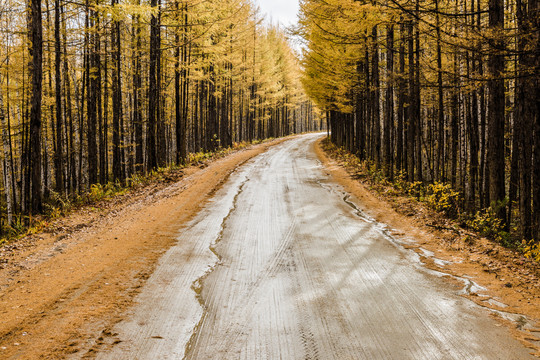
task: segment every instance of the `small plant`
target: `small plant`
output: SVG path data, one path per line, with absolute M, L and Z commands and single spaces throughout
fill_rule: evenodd
M 394 179 L 393 186 L 398 190 L 402 192 L 406 192 L 409 186 L 409 184 L 407 180 L 406 179 L 406 173 L 402 170 L 401 170 L 394 175 Z
M 188 163 L 191 164 L 195 164 L 202 163 L 206 160 L 210 159 L 212 157 L 213 153 L 209 152 L 204 152 L 200 151 L 202 152 L 191 153 L 189 154 L 188 159 Z
M 444 213 L 449 216 L 456 216 L 458 212 L 459 208 L 459 203 L 460 193 L 453 190 L 450 184 L 446 184 L 438 182 L 429 185 L 427 189 L 427 193 L 428 195 L 426 199 L 429 206 L 436 210 Z
M 540 243 L 533 240 L 528 241 L 524 240 L 522 240 L 522 242 L 520 246 L 519 245 L 519 249 L 527 259 L 530 259 L 537 262 L 540 262 Z
M 469 227 L 481 235 L 495 240 L 505 246 L 511 246 L 509 233 L 504 230 L 503 222 L 496 214 L 496 210 L 492 207 L 488 208 L 477 212 L 472 219 L 466 222 Z
M 43 204 L 44 208 L 44 214 L 49 218 L 57 218 L 65 214 L 65 212 L 69 210 L 72 206 L 72 204 L 69 197 L 63 195 L 51 189 L 49 196 Z
M 410 183 L 407 189 L 407 193 L 411 196 L 415 197 L 417 200 L 421 200 L 425 195 L 425 191 L 426 191 L 425 187 L 423 183 L 419 181 L 415 181 L 417 182 Z
M 85 194 L 83 202 L 89 204 L 95 203 L 103 200 L 107 200 L 114 196 L 123 195 L 128 191 L 128 188 L 122 186 L 122 184 L 118 182 L 109 182 L 106 184 L 92 184 L 89 191 Z M 159 170 L 160 169 L 156 170 L 156 174 L 159 174 Z M 158 175 L 152 175 L 153 177 Z
M 387 185 L 386 177 L 383 172 L 382 169 L 378 168 L 376 164 L 375 163 L 366 161 L 366 166 L 368 174 L 372 180 L 376 183 L 380 183 L 384 185 Z

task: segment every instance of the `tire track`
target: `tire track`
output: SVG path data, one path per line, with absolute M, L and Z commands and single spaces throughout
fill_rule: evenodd
M 527 351 L 489 318 L 483 310 L 460 297 L 454 288 L 440 281 L 440 275 L 426 270 L 391 238 L 389 230 L 364 214 L 340 188 L 330 183 L 309 147 L 318 135 L 307 135 L 281 144 L 245 165 L 224 187 L 230 189 L 228 194 L 216 194 L 217 198 L 198 218 L 199 223 L 184 234 L 183 238 L 214 235 L 200 246 L 206 246 L 207 263 L 215 263 L 190 283 L 197 296 L 197 323 L 192 326 L 188 344 L 183 343 L 182 357 L 155 347 L 162 358 L 205 359 L 440 359 L 484 359 L 528 358 Z

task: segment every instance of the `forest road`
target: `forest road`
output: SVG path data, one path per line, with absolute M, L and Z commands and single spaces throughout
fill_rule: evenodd
M 488 311 L 459 296 L 459 287 L 442 279 L 441 274 L 424 268 L 414 253 L 405 250 L 388 236 L 383 226 L 365 217 L 339 186 L 332 183 L 313 150 L 313 144 L 322 134 L 310 134 L 291 139 L 273 147 L 239 167 L 196 217 L 180 233 L 177 244 L 166 253 L 144 287 L 129 315 L 115 327 L 117 344 L 97 353 L 99 359 L 529 359 L 529 352 L 489 315 Z

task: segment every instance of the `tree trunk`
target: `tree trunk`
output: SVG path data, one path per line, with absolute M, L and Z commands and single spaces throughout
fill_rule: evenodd
M 0 91 L 0 125 L 2 128 L 2 138 L 4 157 L 4 178 L 4 190 L 6 197 L 6 205 L 7 225 L 11 226 L 13 222 L 13 199 L 12 184 L 11 179 L 13 170 L 11 166 L 12 164 L 10 160 L 10 141 L 9 136 L 5 122 L 5 115 L 3 99 L 2 93 Z
M 400 18 L 400 34 L 399 57 L 398 98 L 397 120 L 396 149 L 396 167 L 398 171 L 402 171 L 404 167 L 404 164 L 406 169 L 406 152 L 404 138 L 404 125 L 406 114 L 405 105 L 407 101 L 406 96 L 405 64 L 405 46 L 406 42 L 405 25 L 403 18 Z
M 413 26 L 412 22 L 408 22 L 408 55 L 409 71 L 408 75 L 409 85 L 408 83 L 409 91 L 407 113 L 407 168 L 408 180 L 412 183 L 415 179 L 415 150 L 416 146 L 415 142 L 416 138 L 416 124 L 417 120 L 415 116 L 416 115 L 415 106 L 415 75 L 414 52 L 414 47 Z
M 99 62 L 99 44 L 96 21 L 97 13 L 91 9 L 90 14 L 90 28 L 93 30 L 90 36 L 88 71 L 87 94 L 87 141 L 88 163 L 88 180 L 90 185 L 98 182 L 98 160 L 96 134 L 97 132 L 97 105 L 98 89 L 99 85 L 98 80 L 99 79 L 98 72 L 100 71 Z
M 55 29 L 54 33 L 55 43 L 55 98 L 56 120 L 56 141 L 55 164 L 55 184 L 56 192 L 60 194 L 64 193 L 64 166 L 63 143 L 62 137 L 63 133 L 62 103 L 61 70 L 61 53 L 60 30 L 60 0 L 55 0 Z
M 122 107 L 121 68 L 121 59 L 120 52 L 121 48 L 120 23 L 117 19 L 112 22 L 111 37 L 112 63 L 112 85 L 111 89 L 112 93 L 112 105 L 113 115 L 112 119 L 113 131 L 113 137 L 112 141 L 113 149 L 113 162 L 112 167 L 114 180 L 123 181 L 123 166 L 124 166 L 121 149 L 122 130 L 120 125 L 123 114 Z M 112 0 L 112 7 L 116 6 L 118 4 L 117 0 Z
M 372 56 L 372 81 L 371 86 L 373 90 L 371 99 L 372 105 L 372 122 L 373 130 L 372 155 L 379 170 L 380 167 L 381 157 L 380 114 L 380 90 L 379 67 L 378 35 L 378 29 L 375 25 L 372 30 L 373 51 Z
M 158 72 L 157 68 L 159 65 L 159 31 L 158 16 L 152 15 L 150 23 L 150 55 L 148 89 L 148 97 L 149 101 L 148 110 L 148 115 L 147 130 L 146 134 L 147 138 L 146 144 L 147 150 L 147 171 L 156 169 L 158 165 L 156 141 L 157 121 L 158 121 L 157 116 L 159 103 L 158 90 Z M 151 0 L 151 7 L 156 8 L 158 7 L 158 0 Z
M 490 48 L 490 53 L 488 62 L 489 74 L 488 87 L 489 91 L 488 116 L 488 153 L 489 199 L 491 204 L 498 207 L 498 216 L 501 220 L 506 221 L 506 210 L 504 206 L 499 205 L 505 198 L 505 152 L 504 142 L 505 120 L 505 103 L 504 72 L 504 56 L 502 52 L 504 45 L 502 37 L 494 37 L 489 40 Z M 500 34 L 504 26 L 504 4 L 503 0 L 489 0 L 489 26 L 493 34 Z
M 394 72 L 394 25 L 387 25 L 387 65 L 387 84 L 385 104 L 386 106 L 384 117 L 385 122 L 384 127 L 384 145 L 385 167 L 385 173 L 391 180 L 393 177 L 393 163 L 392 142 L 394 119 Z
M 155 61 L 156 85 L 155 83 L 156 101 L 155 115 L 156 125 L 156 143 L 157 163 L 159 167 L 166 167 L 167 148 L 165 122 L 165 117 L 163 113 L 163 102 L 161 85 L 162 83 L 161 46 L 161 0 L 157 0 L 157 12 L 158 10 L 155 26 L 151 29 L 155 31 L 155 38 L 154 49 L 156 58 Z
M 443 181 L 445 180 L 444 167 L 445 160 L 444 155 L 445 144 L 444 137 L 444 100 L 443 89 L 442 66 L 441 36 L 439 8 L 439 0 L 435 0 L 436 12 L 437 51 L 437 72 L 438 94 L 438 105 L 437 109 L 438 127 L 437 156 L 435 163 L 435 180 Z
M 31 0 L 30 5 L 30 11 L 29 34 L 30 39 L 29 46 L 30 62 L 29 71 L 32 81 L 32 89 L 30 115 L 30 151 L 31 195 L 31 213 L 40 213 L 42 209 L 41 176 L 42 178 L 41 167 L 41 122 L 42 82 L 42 27 L 41 4 L 41 0 Z
M 143 145 L 143 126 L 142 113 L 141 90 L 142 85 L 141 64 L 142 49 L 141 48 L 141 31 L 140 16 L 137 14 L 133 20 L 133 28 L 132 33 L 133 38 L 132 42 L 133 52 L 132 65 L 134 70 L 133 75 L 133 118 L 135 137 L 135 171 L 139 173 L 144 170 Z

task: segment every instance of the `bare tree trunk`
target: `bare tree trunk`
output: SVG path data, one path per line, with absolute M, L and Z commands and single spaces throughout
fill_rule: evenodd
M 399 57 L 399 67 L 398 90 L 397 126 L 396 143 L 396 167 L 399 172 L 405 167 L 406 169 L 406 153 L 404 137 L 404 125 L 406 114 L 405 108 L 406 98 L 405 64 L 405 45 L 406 41 L 405 28 L 405 23 L 402 17 L 400 20 L 400 34 Z
M 158 79 L 157 78 L 159 73 L 157 69 L 159 65 L 159 28 L 158 17 L 152 14 L 150 25 L 150 47 L 149 80 L 148 97 L 149 101 L 148 110 L 148 118 L 146 136 L 147 171 L 149 171 L 157 168 L 158 164 L 158 158 L 156 141 L 158 106 L 159 106 L 158 83 Z M 151 7 L 156 8 L 158 7 L 158 0 L 151 0 Z
M 117 20 L 112 21 L 111 38 L 112 62 L 112 104 L 113 116 L 112 120 L 113 130 L 113 137 L 112 141 L 113 149 L 113 162 L 112 166 L 113 170 L 113 179 L 115 180 L 124 181 L 123 172 L 124 163 L 121 150 L 122 145 L 121 140 L 123 136 L 123 130 L 121 127 L 121 119 L 123 115 L 122 106 L 121 69 L 121 58 L 120 54 L 121 50 L 120 22 Z M 119 2 L 116 0 L 112 0 L 112 7 L 116 6 Z
M 489 96 L 488 113 L 488 156 L 489 188 L 489 199 L 492 204 L 496 204 L 505 200 L 505 155 L 504 151 L 505 111 L 505 94 L 503 74 L 504 72 L 504 57 L 502 50 L 504 46 L 502 38 L 492 38 L 489 40 L 490 50 L 488 65 L 490 77 L 488 81 Z M 493 34 L 499 34 L 504 26 L 504 5 L 503 0 L 489 0 L 489 26 Z M 497 216 L 502 220 L 506 222 L 506 207 L 500 206 Z
M 178 165 L 185 162 L 185 158 L 181 156 L 182 140 L 182 131 L 183 127 L 182 120 L 182 111 L 183 113 L 181 98 L 181 78 L 180 67 L 181 57 L 179 28 L 175 29 L 175 71 L 174 75 L 175 107 L 175 118 L 176 122 L 175 126 L 176 132 L 176 164 Z M 184 18 L 180 14 L 179 0 L 175 0 L 175 10 L 178 16 Z
M 161 86 L 162 82 L 161 45 L 161 0 L 157 0 L 158 13 L 157 16 L 157 22 L 155 27 L 156 35 L 155 43 L 156 59 L 156 102 L 157 106 L 155 110 L 156 112 L 156 132 L 157 136 L 156 141 L 157 160 L 158 166 L 162 167 L 166 166 L 167 145 L 165 131 L 165 117 L 163 113 L 162 91 Z
M 387 26 L 387 60 L 387 84 L 385 104 L 386 106 L 384 117 L 385 121 L 384 128 L 384 143 L 385 171 L 387 177 L 393 178 L 393 162 L 392 143 L 394 119 L 394 61 L 394 26 L 391 24 Z
M 55 164 L 55 183 L 56 191 L 61 195 L 64 191 L 64 166 L 63 143 L 63 125 L 62 110 L 61 63 L 61 53 L 60 30 L 60 0 L 55 0 L 55 30 L 54 34 L 55 40 L 55 97 L 56 119 L 56 141 Z
M 72 102 L 71 93 L 71 84 L 69 74 L 67 47 L 66 22 L 65 15 L 62 6 L 61 10 L 63 33 L 63 63 L 65 91 L 66 94 L 65 99 L 66 121 L 67 121 L 66 126 L 70 128 L 66 130 L 66 139 L 67 143 L 66 152 L 68 156 L 68 174 L 66 187 L 69 193 L 76 191 L 78 181 L 77 178 L 77 171 L 75 153 L 75 139 L 74 141 L 75 134 L 73 122 Z
M 378 29 L 375 25 L 372 30 L 373 49 L 372 58 L 372 96 L 371 100 L 372 104 L 372 117 L 373 133 L 372 152 L 377 168 L 380 168 L 381 156 L 380 115 L 380 90 L 379 67 L 378 35 Z
M 132 33 L 133 39 L 132 43 L 133 51 L 132 65 L 133 65 L 133 117 L 135 137 L 135 172 L 141 172 L 144 170 L 143 143 L 143 125 L 142 114 L 141 91 L 142 84 L 141 65 L 141 58 L 142 54 L 141 43 L 141 30 L 140 17 L 138 14 L 133 20 L 133 28 Z
M 86 5 L 89 16 L 89 29 L 92 29 L 89 39 L 89 50 L 87 70 L 88 74 L 87 89 L 87 136 L 88 172 L 88 179 L 89 185 L 97 183 L 98 179 L 98 162 L 96 134 L 97 132 L 97 97 L 98 77 L 97 73 L 99 70 L 98 60 L 99 58 L 98 51 L 99 53 L 96 26 L 96 19 L 97 15 L 95 11 L 90 9 L 89 5 L 87 0 Z
M 444 170 L 444 165 L 445 161 L 444 154 L 445 145 L 444 130 L 444 99 L 443 88 L 442 67 L 441 34 L 439 8 L 439 1 L 435 0 L 436 12 L 437 51 L 437 72 L 438 94 L 438 105 L 437 109 L 438 125 L 437 157 L 435 163 L 435 180 L 444 181 L 445 177 Z
M 413 24 L 409 21 L 408 26 L 408 55 L 409 71 L 408 75 L 409 85 L 409 91 L 407 113 L 407 168 L 408 180 L 412 182 L 415 180 L 415 159 L 416 151 L 415 153 L 416 146 L 415 142 L 416 138 L 416 123 L 417 123 L 415 107 L 415 75 L 414 52 Z
M 533 167 L 533 182 L 532 186 L 533 190 L 533 204 L 532 235 L 536 242 L 540 242 L 540 75 L 540 56 L 536 56 L 534 60 L 533 69 L 533 73 L 536 74 L 533 81 L 534 86 L 534 90 L 531 90 L 536 100 L 531 106 L 532 106 L 535 112 L 534 131 L 534 152 L 533 156 L 534 160 Z M 532 41 L 536 54 L 540 54 L 540 37 L 539 33 L 540 25 L 540 5 L 538 0 L 529 0 L 529 9 L 532 25 L 536 32 L 535 41 Z
M 419 23 L 420 19 L 419 0 L 416 0 L 416 19 L 414 29 L 415 27 L 415 66 L 414 97 L 414 101 L 411 101 L 414 109 L 414 122 L 415 132 L 417 136 L 415 152 L 416 172 L 416 181 L 423 181 L 423 161 L 421 147 L 422 149 L 422 141 L 423 131 L 421 113 L 421 95 L 420 72 L 420 27 Z
M 106 79 L 103 84 L 100 77 L 100 83 L 102 83 L 103 91 L 100 90 L 100 122 L 99 137 L 100 141 L 99 152 L 100 176 L 100 182 L 104 184 L 107 183 L 109 177 L 108 158 L 108 125 L 109 113 L 108 106 L 109 102 L 108 83 L 108 64 L 109 60 L 108 47 L 108 37 L 104 35 L 103 55 L 103 78 Z
M 29 34 L 30 39 L 29 46 L 29 53 L 31 58 L 29 66 L 32 83 L 32 91 L 30 115 L 30 150 L 31 194 L 31 209 L 32 213 L 40 213 L 42 209 L 41 176 L 42 178 L 41 167 L 41 122 L 42 82 L 42 27 L 41 4 L 41 0 L 31 0 L 30 5 L 30 11 Z
M 4 155 L 4 172 L 3 170 L 4 178 L 4 190 L 6 197 L 6 205 L 7 225 L 11 226 L 13 222 L 13 198 L 11 177 L 12 177 L 13 170 L 11 166 L 12 164 L 10 160 L 11 155 L 10 152 L 10 142 L 9 135 L 7 131 L 7 127 L 5 123 L 5 116 L 3 98 L 1 91 L 0 94 L 0 125 L 2 128 L 2 139 Z
M 528 54 L 528 48 L 533 49 L 535 44 L 530 44 L 528 37 L 532 31 L 530 15 L 529 14 L 530 10 L 521 0 L 517 0 L 516 4 L 518 32 L 518 76 L 516 80 L 516 116 L 514 120 L 514 125 L 516 128 L 519 159 L 519 207 L 521 231 L 522 238 L 527 240 L 532 239 L 532 194 L 533 140 L 534 132 L 529 131 L 534 128 L 535 119 L 538 115 L 535 111 L 535 86 L 534 75 L 531 75 L 531 70 L 534 69 L 534 55 Z M 529 6 L 534 4 L 534 0 L 529 2 Z

